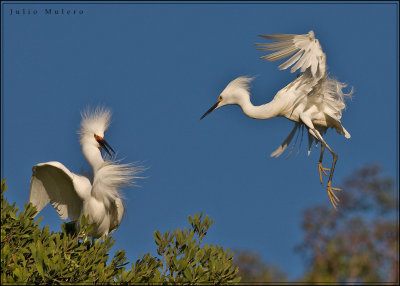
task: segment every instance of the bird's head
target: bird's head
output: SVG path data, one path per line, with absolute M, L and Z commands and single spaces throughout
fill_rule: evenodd
M 226 105 L 239 104 L 241 100 L 250 98 L 249 88 L 250 89 L 249 83 L 255 78 L 251 77 L 241 76 L 231 81 L 221 93 L 217 101 L 200 119 L 202 119 L 214 110 L 221 107 Z
M 104 134 L 108 127 L 110 122 L 111 115 L 111 111 L 104 108 L 99 107 L 94 110 L 86 109 L 82 114 L 81 128 L 79 132 L 80 136 L 80 141 L 82 148 L 87 147 L 93 147 L 105 150 L 110 157 L 111 157 L 110 151 L 115 152 L 110 145 L 106 142 L 104 138 Z

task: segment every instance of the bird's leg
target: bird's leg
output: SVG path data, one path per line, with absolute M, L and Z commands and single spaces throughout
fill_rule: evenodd
M 335 166 L 338 158 L 338 155 L 325 143 L 324 142 L 325 145 L 332 154 L 333 156 L 333 160 L 331 168 L 331 170 L 327 186 L 328 195 L 331 201 L 331 202 L 335 209 L 339 201 L 340 201 L 333 191 L 342 191 L 342 189 L 338 188 L 331 187 L 331 183 L 334 171 Z
M 343 189 L 337 188 L 333 188 L 331 185 L 332 178 L 333 176 L 334 170 L 338 156 L 326 143 L 324 139 L 322 137 L 320 133 L 314 126 L 311 119 L 310 118 L 310 114 L 306 113 L 302 113 L 304 114 L 300 114 L 300 118 L 303 123 L 309 128 L 308 130 L 311 135 L 321 142 L 321 148 L 322 150 L 320 158 L 322 162 L 323 153 L 324 149 L 322 149 L 322 146 L 328 148 L 328 149 L 331 153 L 333 157 L 333 160 L 332 165 L 330 170 L 330 174 L 327 186 L 328 195 L 331 201 L 331 202 L 335 209 L 339 201 L 338 197 L 337 197 L 333 191 L 340 191 Z
M 333 206 L 336 210 L 338 204 L 340 200 L 339 199 L 335 194 L 333 191 L 342 191 L 342 189 L 338 188 L 331 187 L 331 181 L 328 181 L 327 187 L 328 195 Z
M 343 190 L 339 188 L 335 188 L 331 186 L 332 177 L 333 177 L 334 170 L 338 157 L 338 156 L 326 143 L 319 132 L 314 128 L 310 128 L 311 134 L 318 139 L 321 143 L 321 154 L 320 158 L 322 162 L 323 152 L 326 146 L 333 156 L 333 161 L 331 166 L 329 178 L 327 186 L 327 191 L 331 202 L 335 209 L 337 205 L 340 200 L 338 198 L 335 194 L 334 191 L 339 191 Z
M 321 141 L 321 151 L 320 158 L 318 164 L 318 168 L 320 180 L 321 184 L 323 184 L 322 175 L 323 172 L 326 176 L 328 175 L 326 171 L 330 171 L 330 169 L 328 168 L 323 167 L 322 164 L 323 156 L 325 148 L 326 148 L 324 144 Z

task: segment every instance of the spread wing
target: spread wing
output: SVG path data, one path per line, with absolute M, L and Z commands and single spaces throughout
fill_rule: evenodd
M 78 220 L 82 209 L 83 202 L 82 198 L 78 195 L 76 188 L 80 191 L 90 190 L 91 186 L 90 181 L 86 178 L 75 174 L 71 172 L 61 163 L 53 161 L 35 165 L 32 170 L 33 174 L 32 174 L 30 190 L 29 202 L 36 206 L 38 213 L 50 202 L 52 206 L 56 209 L 59 215 L 63 219 L 67 219 L 68 216 L 72 220 Z
M 276 51 L 276 52 L 260 57 L 263 59 L 271 61 L 276 61 L 295 54 L 277 68 L 280 70 L 286 69 L 292 65 L 291 73 L 292 73 L 299 69 L 302 73 L 309 69 L 313 78 L 318 80 L 325 76 L 326 72 L 326 56 L 318 40 L 314 36 L 314 32 L 311 31 L 307 34 L 302 35 L 284 34 L 264 35 L 260 35 L 260 37 L 276 41 L 272 43 L 257 43 L 256 46 L 261 47 L 257 50 L 270 51 Z

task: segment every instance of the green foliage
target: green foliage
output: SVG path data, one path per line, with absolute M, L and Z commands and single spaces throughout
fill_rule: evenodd
M 25 204 L 23 211 L 19 212 L 15 204 L 10 205 L 4 197 L 7 187 L 2 179 L 1 187 L 1 283 L 63 284 L 77 283 L 136 284 L 140 283 L 173 284 L 234 284 L 240 281 L 240 275 L 244 282 L 286 282 L 287 278 L 276 266 L 263 263 L 258 255 L 240 251 L 233 262 L 233 251 L 215 245 L 202 243 L 213 221 L 207 216 L 199 215 L 189 216 L 189 230 L 185 227 L 163 233 L 154 231 L 157 254 L 155 258 L 150 254 L 141 255 L 128 269 L 124 250 L 119 250 L 110 261 L 108 253 L 115 241 L 111 236 L 95 240 L 87 236 L 91 227 L 84 217 L 81 223 L 82 227 L 77 235 L 67 234 L 66 225 L 62 224 L 62 232 L 50 233 L 48 227 L 40 229 L 38 224 L 40 218 L 35 221 L 34 216 L 37 210 L 30 204 Z M 305 275 L 300 279 L 299 283 L 384 282 L 398 283 L 398 240 L 397 211 L 398 201 L 397 190 L 392 179 L 381 176 L 379 167 L 373 166 L 358 170 L 344 182 L 343 190 L 340 194 L 340 203 L 338 211 L 327 205 L 317 205 L 304 211 L 302 227 L 304 231 L 303 241 L 297 248 L 306 258 L 308 263 Z
M 125 276 L 116 282 L 142 283 L 147 282 L 160 282 L 193 284 L 197 284 L 203 282 L 213 284 L 232 284 L 240 281 L 240 277 L 236 277 L 239 269 L 233 265 L 233 253 L 229 250 L 225 250 L 221 247 L 207 244 L 201 245 L 202 240 L 213 222 L 207 215 L 202 222 L 202 212 L 199 216 L 197 213 L 194 217 L 189 216 L 189 221 L 191 225 L 191 229 L 184 228 L 184 230 L 179 229 L 162 234 L 158 231 L 154 231 L 154 236 L 157 247 L 157 252 L 161 259 L 151 257 L 149 254 L 136 261 L 136 264 L 132 264 L 132 270 Z
M 117 251 L 111 261 L 107 264 L 110 249 L 116 241 L 110 236 L 95 240 L 86 235 L 90 230 L 91 226 L 87 224 L 87 218 L 83 218 L 81 222 L 81 230 L 75 235 L 67 234 L 64 223 L 62 227 L 62 232 L 50 233 L 48 227 L 40 229 L 38 223 L 41 219 L 33 220 L 37 209 L 30 204 L 25 204 L 24 210 L 18 213 L 18 209 L 14 204 L 10 205 L 4 197 L 7 187 L 3 178 L 1 186 L 1 284 L 8 283 L 63 284 L 72 283 L 116 283 L 120 284 L 143 283 L 181 283 L 192 284 L 203 282 L 214 284 L 235 283 L 241 279 L 237 276 L 238 268 L 233 265 L 233 254 L 229 249 L 225 251 L 222 247 L 206 244 L 201 246 L 202 241 L 213 221 L 207 215 L 202 221 L 202 214 L 193 217 L 189 216 L 190 229 L 178 229 L 161 235 L 158 231 L 154 232 L 155 240 L 159 257 L 153 257 L 149 254 L 142 255 L 135 263 L 131 263 L 131 270 L 125 270 L 126 260 L 125 251 L 121 250 Z
M 118 251 L 112 259 L 109 265 L 107 265 L 108 253 L 115 241 L 110 237 L 96 241 L 89 238 L 85 235 L 90 229 L 86 222 L 86 217 L 82 221 L 83 228 L 77 236 L 67 235 L 63 227 L 63 232 L 50 233 L 48 226 L 40 230 L 38 223 L 41 219 L 33 220 L 37 209 L 30 204 L 25 204 L 24 211 L 17 214 L 18 208 L 8 203 L 4 196 L 7 187 L 2 179 L 1 186 L 1 283 L 13 282 L 24 283 L 28 282 L 46 284 L 74 282 L 108 282 L 123 272 L 123 266 L 126 259 L 124 251 Z
M 189 230 L 185 227 L 183 231 L 179 228 L 172 233 L 167 232 L 162 235 L 157 230 L 154 234 L 155 239 L 158 247 L 157 252 L 163 259 L 164 265 L 161 280 L 165 279 L 170 282 L 174 282 L 178 283 L 189 282 L 193 284 L 203 282 L 210 282 L 214 284 L 238 282 L 241 278 L 235 278 L 239 268 L 233 266 L 233 254 L 230 249 L 226 250 L 219 246 L 206 244 L 201 248 L 201 242 L 213 222 L 207 215 L 202 222 L 202 212 L 199 217 L 197 213 L 193 218 L 189 215 L 189 221 L 191 225 L 192 229 Z

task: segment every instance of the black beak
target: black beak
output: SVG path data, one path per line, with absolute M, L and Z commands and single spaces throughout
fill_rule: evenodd
M 114 154 L 115 152 L 112 148 L 104 139 L 99 139 L 101 140 L 97 140 L 100 145 L 101 148 L 106 151 L 109 156 L 112 157 L 111 152 L 110 154 L 109 148 Z
M 216 109 L 218 105 L 220 102 L 221 101 L 217 101 L 204 115 L 200 118 L 200 120 L 202 119 L 210 113 L 215 109 Z

